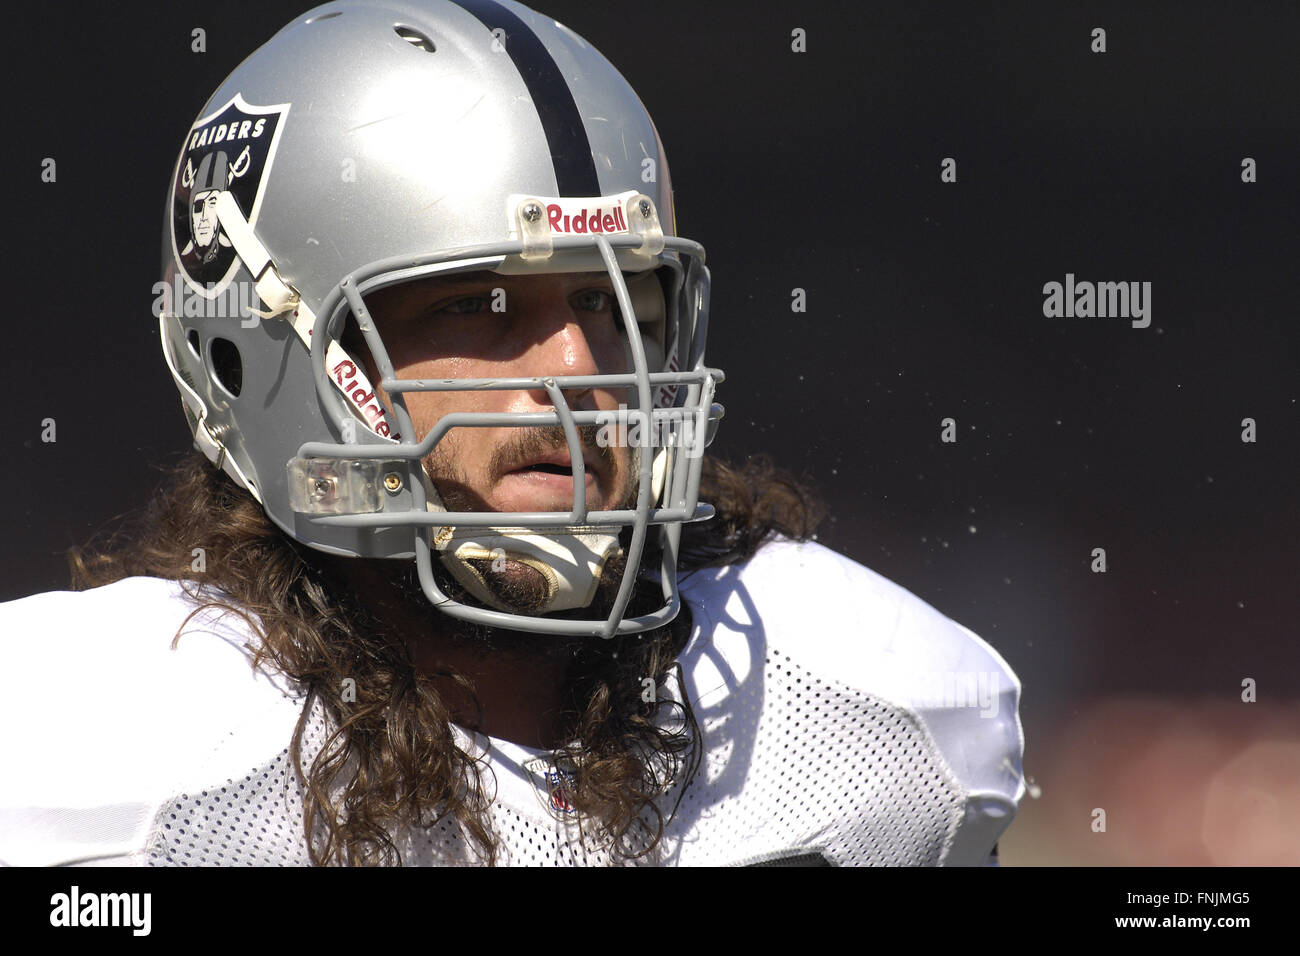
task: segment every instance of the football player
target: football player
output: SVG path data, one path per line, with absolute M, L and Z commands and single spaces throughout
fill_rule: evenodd
M 233 71 L 182 138 L 164 215 L 159 337 L 197 448 L 124 537 L 73 552 L 76 592 L 39 595 L 0 607 L 0 635 L 46 634 L 36 645 L 5 640 L 5 666 L 35 673 L 59 661 L 61 706 L 3 697 L 8 726 L 0 761 L 34 771 L 6 778 L 0 796 L 0 859 L 7 863 L 264 864 L 977 864 L 989 861 L 1023 794 L 1017 678 L 989 645 L 898 586 L 811 540 L 819 509 L 796 482 L 763 461 L 732 468 L 706 454 L 723 412 L 713 398 L 724 374 L 705 362 L 710 276 L 701 245 L 678 235 L 667 160 L 653 122 L 623 76 L 573 31 L 510 0 L 339 1 L 299 16 Z

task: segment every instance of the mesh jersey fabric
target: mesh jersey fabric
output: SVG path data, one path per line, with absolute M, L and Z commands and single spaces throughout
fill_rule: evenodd
M 985 863 L 1024 795 L 1018 680 L 1002 658 L 976 635 L 873 571 L 815 543 L 776 540 L 743 565 L 700 570 L 683 577 L 681 589 L 694 617 L 692 639 L 680 658 L 685 684 L 669 692 L 690 697 L 703 735 L 702 764 L 681 798 L 651 862 L 669 865 L 773 864 L 809 860 L 840 865 L 965 865 Z M 200 611 L 171 648 L 173 637 L 195 607 L 176 582 L 134 577 L 87 593 L 54 592 L 0 605 L 0 660 L 19 692 L 0 698 L 6 731 L 0 741 L 0 861 L 10 865 L 308 865 L 300 787 L 287 749 L 306 696 L 282 676 L 251 669 L 250 626 L 237 615 Z M 519 865 L 606 865 L 610 855 L 580 839 L 577 818 L 551 806 L 548 755 L 502 739 L 463 736 L 464 744 L 485 753 L 493 795 L 491 822 L 500 843 L 498 863 Z M 406 865 L 466 865 L 476 858 L 457 827 L 443 820 L 428 828 L 408 827 L 393 835 Z M 305 766 L 322 745 L 330 723 L 321 705 L 309 712 L 302 747 Z

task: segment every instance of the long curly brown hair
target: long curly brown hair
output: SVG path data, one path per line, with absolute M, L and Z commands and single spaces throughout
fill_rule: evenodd
M 181 581 L 200 609 L 218 608 L 242 618 L 257 637 L 256 663 L 271 665 L 306 689 L 306 700 L 289 749 L 304 790 L 304 830 L 310 859 L 317 865 L 401 864 L 393 833 L 397 827 L 455 820 L 482 862 L 495 863 L 498 844 L 490 823 L 482 763 L 458 745 L 448 702 L 415 670 L 408 645 L 356 597 L 339 563 L 295 541 L 273 525 L 257 502 L 195 451 L 175 464 L 148 507 L 90 543 L 69 552 L 73 588 L 81 590 L 140 575 Z M 662 692 L 691 634 L 688 604 L 673 623 L 657 630 L 607 641 L 575 641 L 567 648 L 565 738 L 576 742 L 564 754 L 576 775 L 570 799 L 578 813 L 582 837 L 606 848 L 613 860 L 650 858 L 672 813 L 658 806 L 674 781 L 689 782 L 701 760 L 700 735 L 689 701 L 679 705 Z M 773 534 L 806 540 L 824 513 L 802 482 L 759 457 L 736 469 L 711 457 L 705 459 L 700 497 L 718 508 L 713 521 L 683 528 L 679 565 L 682 572 L 747 560 Z M 309 767 L 303 767 L 303 733 L 316 703 L 323 703 L 332 731 Z M 637 595 L 628 613 L 656 606 L 657 591 Z M 647 674 L 662 691 L 652 704 L 642 699 Z M 195 548 L 203 548 L 207 559 L 196 570 Z M 454 677 L 472 695 L 468 679 Z M 343 677 L 354 680 L 345 697 Z

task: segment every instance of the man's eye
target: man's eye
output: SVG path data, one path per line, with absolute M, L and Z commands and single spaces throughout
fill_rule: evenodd
M 612 308 L 614 300 L 610 293 L 600 290 L 586 290 L 575 295 L 571 301 L 579 310 L 592 312 L 607 311 Z
M 480 296 L 471 296 L 454 300 L 441 307 L 437 308 L 435 312 L 461 315 L 472 314 L 485 311 L 487 306 L 487 298 Z

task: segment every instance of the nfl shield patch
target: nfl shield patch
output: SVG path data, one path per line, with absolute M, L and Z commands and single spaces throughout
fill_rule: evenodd
M 524 768 L 532 774 L 539 790 L 545 790 L 546 795 L 543 799 L 543 803 L 556 813 L 567 815 L 577 813 L 571 799 L 576 783 L 574 771 L 567 769 L 559 769 L 555 764 L 544 758 L 534 758 L 524 763 Z

